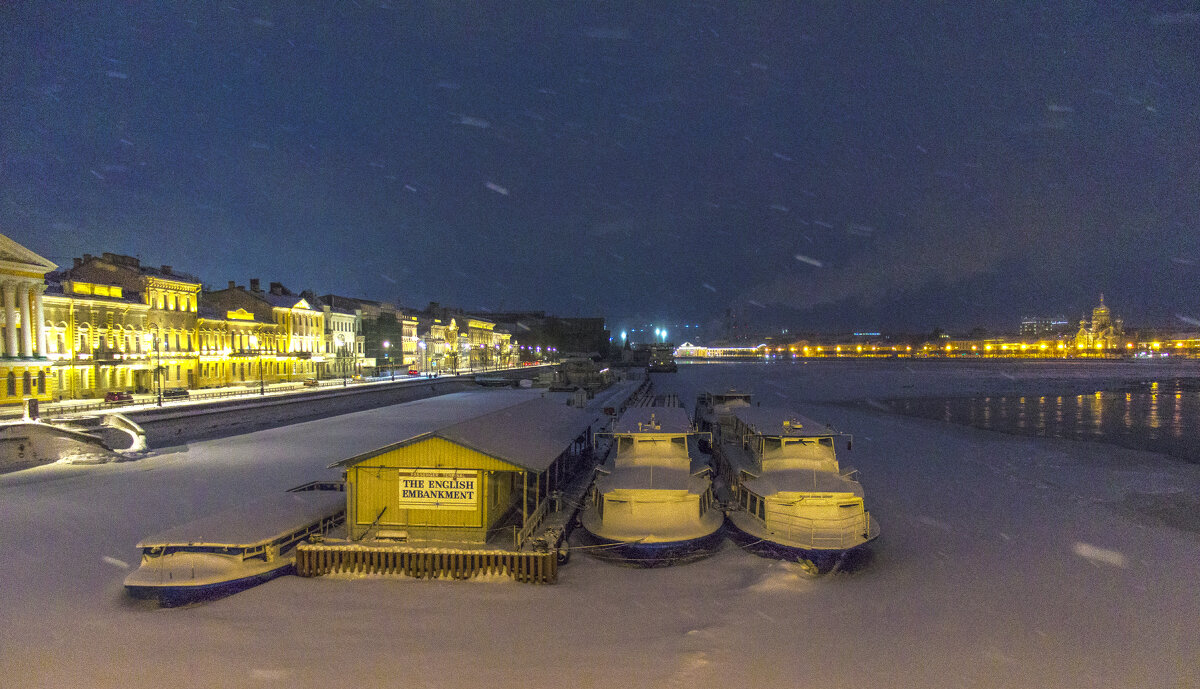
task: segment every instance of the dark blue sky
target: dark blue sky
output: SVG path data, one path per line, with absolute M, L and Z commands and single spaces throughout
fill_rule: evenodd
M 82 253 L 119 252 L 194 273 L 212 285 L 249 278 L 421 306 L 429 299 L 474 309 L 541 309 L 565 315 L 605 315 L 615 328 L 632 319 L 710 322 L 731 307 L 743 321 L 808 329 L 1014 328 L 1022 313 L 1081 317 L 1103 292 L 1113 310 L 1132 324 L 1200 319 L 1200 3 L 716 3 L 386 3 L 361 0 L 298 10 L 289 3 L 7 3 L 1 6 L 0 231 L 63 265 Z

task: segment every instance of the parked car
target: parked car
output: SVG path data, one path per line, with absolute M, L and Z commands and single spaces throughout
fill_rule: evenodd
M 306 387 L 319 387 L 320 384 L 318 379 L 314 378 L 308 378 L 303 381 L 303 385 Z
M 416 369 L 408 369 L 407 374 L 411 376 L 415 376 L 420 375 L 420 371 Z
M 190 397 L 189 391 L 185 388 L 169 388 L 162 391 L 162 395 L 163 399 L 181 399 Z
M 130 404 L 134 402 L 133 396 L 131 393 L 122 391 L 111 391 L 105 394 L 104 403 L 107 404 Z

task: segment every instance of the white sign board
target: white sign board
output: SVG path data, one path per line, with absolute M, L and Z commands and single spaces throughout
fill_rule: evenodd
M 419 471 L 413 474 L 401 473 L 399 477 L 399 497 L 398 508 L 405 509 L 476 510 L 478 503 L 479 472 L 429 471 Z

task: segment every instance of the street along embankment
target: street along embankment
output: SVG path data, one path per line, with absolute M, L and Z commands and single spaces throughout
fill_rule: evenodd
M 144 429 L 148 448 L 158 448 L 203 439 L 234 435 L 316 419 L 402 403 L 477 388 L 476 384 L 468 378 L 430 379 L 391 384 L 359 385 L 318 389 L 310 392 L 260 397 L 251 397 L 215 402 L 147 409 L 130 412 L 126 415 Z

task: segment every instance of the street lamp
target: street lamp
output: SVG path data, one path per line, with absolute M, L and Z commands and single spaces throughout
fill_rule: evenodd
M 389 362 L 389 357 L 390 341 L 385 340 L 381 343 L 384 350 L 385 368 L 388 368 L 391 372 L 391 378 L 394 382 L 394 369 L 390 369 Z
M 161 354 L 160 344 L 157 329 L 148 335 L 143 335 L 143 342 L 147 345 L 153 344 L 156 357 L 156 365 L 154 371 L 154 380 L 157 385 L 157 391 L 156 400 L 157 406 L 161 407 L 163 403 L 161 373 L 162 373 Z

